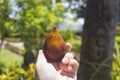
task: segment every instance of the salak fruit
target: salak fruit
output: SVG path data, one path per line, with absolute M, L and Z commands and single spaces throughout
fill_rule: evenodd
M 60 62 L 66 53 L 67 52 L 66 45 L 66 44 L 63 39 L 61 35 L 57 32 L 56 27 L 53 28 L 53 29 L 48 35 L 45 40 L 43 47 L 43 53 L 45 54 L 45 58 L 46 57 L 48 62 Z

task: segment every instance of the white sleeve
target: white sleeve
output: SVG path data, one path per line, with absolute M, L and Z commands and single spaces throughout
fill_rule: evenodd
M 61 76 L 58 72 L 58 80 L 77 80 L 77 77 L 73 78 L 69 78 L 66 76 Z

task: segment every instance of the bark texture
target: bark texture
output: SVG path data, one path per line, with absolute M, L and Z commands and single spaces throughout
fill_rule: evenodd
M 85 20 L 85 25 L 83 31 L 83 39 L 81 52 L 80 57 L 80 66 L 78 72 L 78 80 L 111 80 L 111 71 L 112 57 L 114 46 L 114 38 L 116 31 L 117 14 L 118 8 L 118 0 L 88 0 L 87 5 Z

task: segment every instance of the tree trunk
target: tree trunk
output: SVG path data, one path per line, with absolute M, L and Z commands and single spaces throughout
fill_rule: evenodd
M 118 4 L 117 0 L 88 0 L 87 5 L 85 20 L 85 25 L 83 30 L 83 34 L 82 38 L 83 38 L 82 46 L 80 58 L 80 66 L 78 72 L 78 80 L 111 80 L 111 70 L 112 58 L 114 46 L 114 39 L 116 30 L 117 14 L 118 7 L 117 2 Z

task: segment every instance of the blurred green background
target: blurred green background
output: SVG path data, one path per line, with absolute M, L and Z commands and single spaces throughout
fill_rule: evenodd
M 57 27 L 58 30 L 60 34 L 61 34 L 65 41 L 72 44 L 72 52 L 77 60 L 79 61 L 80 52 L 80 48 L 82 43 L 81 33 L 82 34 L 81 30 L 77 30 L 80 28 L 76 28 L 74 24 L 78 25 L 77 24 L 77 21 L 83 18 L 85 8 L 86 0 L 81 0 L 82 2 L 81 3 L 83 4 L 79 4 L 75 3 L 80 7 L 75 7 L 75 5 L 72 5 L 72 0 L 68 0 L 66 3 L 66 0 L 16 0 L 0 0 L 0 80 L 35 80 L 34 75 L 34 71 L 36 58 L 38 50 L 42 49 L 43 44 L 45 38 L 52 29 L 53 27 Z M 120 30 L 120 26 L 119 23 L 116 29 L 117 33 L 115 39 L 115 47 L 113 56 L 114 58 L 112 68 L 112 79 L 115 80 L 120 80 Z M 84 20 L 80 21 L 82 22 L 81 25 L 84 21 Z

